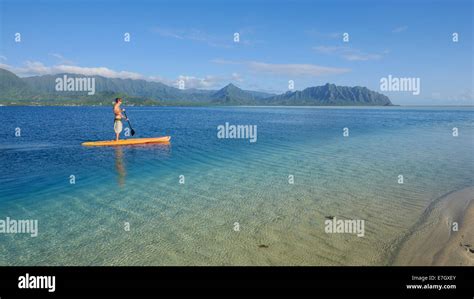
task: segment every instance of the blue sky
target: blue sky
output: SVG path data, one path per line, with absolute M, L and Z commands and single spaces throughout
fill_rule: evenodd
M 207 0 L 195 1 L 15 1 L 0 0 L 0 67 L 8 69 L 21 76 L 52 74 L 64 71 L 124 78 L 137 78 L 161 82 L 176 86 L 179 80 L 184 80 L 186 88 L 218 89 L 231 82 L 242 88 L 279 93 L 288 91 L 288 81 L 293 80 L 297 90 L 330 82 L 338 85 L 363 86 L 380 92 L 380 78 L 389 76 L 421 78 L 421 95 L 414 95 L 410 92 L 383 92 L 396 104 L 473 104 L 473 0 L 436 1 L 211 1 Z M 452 42 L 453 31 L 459 33 L 459 43 Z M 123 41 L 125 32 L 132 34 L 130 42 Z M 240 43 L 233 42 L 235 32 L 240 33 Z M 343 32 L 349 33 L 349 42 L 343 42 Z M 21 42 L 15 42 L 15 33 L 21 33 Z

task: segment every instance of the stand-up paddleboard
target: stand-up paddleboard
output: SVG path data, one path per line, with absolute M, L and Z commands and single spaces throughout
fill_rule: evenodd
M 170 136 L 162 136 L 164 137 L 148 138 L 137 138 L 125 139 L 117 141 L 113 140 L 107 141 L 99 141 L 85 142 L 81 144 L 84 146 L 111 146 L 132 145 L 148 144 L 159 143 L 169 143 L 169 142 L 171 138 Z

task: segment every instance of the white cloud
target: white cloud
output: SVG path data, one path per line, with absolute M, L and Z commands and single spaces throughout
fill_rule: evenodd
M 212 59 L 211 62 L 218 64 L 231 64 L 235 65 L 242 64 L 242 62 L 229 60 L 217 58 L 216 59 Z
M 465 90 L 458 94 L 455 98 L 460 99 L 458 100 L 470 101 L 474 101 L 474 90 L 466 89 Z
M 317 38 L 323 38 L 334 39 L 341 38 L 342 40 L 342 33 L 338 32 L 322 32 L 318 30 L 314 29 L 309 29 L 311 30 L 306 30 L 306 32 L 309 36 Z
M 177 29 L 158 27 L 153 27 L 151 31 L 163 37 L 178 39 L 183 40 L 189 40 L 205 42 L 211 42 L 216 40 L 217 38 L 201 30 L 193 28 L 187 29 Z
M 347 60 L 352 61 L 360 61 L 377 60 L 381 59 L 383 56 L 380 54 L 346 54 L 342 56 Z
M 257 72 L 277 75 L 300 76 L 319 76 L 337 74 L 341 74 L 346 73 L 352 70 L 345 68 L 339 68 L 322 66 L 311 64 L 274 64 L 262 62 L 254 61 L 236 61 L 221 59 L 214 59 L 210 62 L 221 64 L 243 65 L 252 71 Z
M 4 64 L 0 64 L 0 67 L 7 69 L 11 71 L 20 76 L 35 76 L 55 74 L 62 73 L 69 73 L 80 74 L 88 76 L 101 76 L 109 78 L 136 79 L 145 79 L 145 76 L 138 73 L 131 72 L 125 71 L 117 71 L 110 69 L 106 67 L 84 67 L 69 65 L 63 65 L 63 64 L 51 66 L 47 66 L 40 62 L 34 61 L 26 61 L 23 67 L 15 67 L 8 65 Z
M 240 74 L 234 72 L 234 73 L 231 74 L 231 77 L 233 81 L 239 82 L 243 82 L 244 80 Z
M 348 61 L 359 61 L 378 60 L 382 58 L 386 54 L 390 51 L 387 50 L 380 54 L 376 53 L 366 53 L 359 50 L 344 46 L 317 46 L 312 49 L 323 54 L 337 55 Z
M 52 75 L 62 73 L 66 73 L 79 74 L 87 76 L 100 76 L 108 78 L 133 79 L 138 79 L 156 82 L 160 82 L 168 85 L 178 87 L 179 80 L 184 80 L 186 89 L 189 88 L 210 88 L 224 84 L 231 80 L 232 81 L 238 82 L 242 80 L 239 74 L 234 73 L 229 76 L 214 76 L 208 75 L 203 77 L 199 77 L 187 75 L 181 75 L 174 79 L 170 79 L 160 76 L 146 76 L 137 72 L 123 71 L 118 71 L 110 69 L 106 67 L 85 67 L 69 65 L 61 65 L 47 66 L 40 62 L 34 61 L 26 61 L 24 65 L 25 66 L 17 67 L 2 63 L 0 63 L 0 67 L 11 71 L 20 77 L 31 76 Z
M 342 51 L 347 50 L 347 47 L 337 46 L 315 46 L 317 47 L 313 47 L 313 49 L 321 53 L 327 54 L 331 54 L 338 53 Z
M 206 76 L 202 78 L 196 77 L 194 76 L 180 75 L 174 83 L 175 88 L 179 86 L 179 81 L 183 80 L 185 84 L 184 85 L 186 89 L 196 88 L 199 89 L 205 89 L 214 87 L 217 84 L 221 81 L 219 77 L 213 76 Z
M 184 29 L 182 28 L 174 28 L 154 27 L 150 30 L 156 34 L 160 35 L 161 37 L 182 40 L 186 40 L 205 43 L 212 47 L 231 48 L 235 46 L 234 39 L 234 33 L 239 33 L 240 37 L 239 45 L 251 46 L 263 43 L 266 41 L 254 39 L 248 37 L 253 35 L 256 28 L 247 26 L 239 29 L 234 32 L 230 32 L 226 35 L 215 35 L 199 29 L 193 28 Z
M 152 32 L 156 33 L 164 37 L 168 37 L 178 39 L 185 39 L 183 32 L 167 28 L 155 27 L 153 29 L 152 27 Z
M 69 65 L 73 65 L 75 64 L 74 62 L 70 60 L 65 58 L 65 57 L 60 54 L 56 53 L 51 53 L 48 55 L 55 57 L 58 61 L 59 64 Z
M 392 33 L 400 33 L 406 31 L 408 28 L 408 26 L 401 26 L 394 28 L 392 31 Z
M 171 84 L 175 87 L 179 87 L 180 80 L 184 81 L 186 89 L 194 88 L 199 89 L 204 89 L 219 88 L 231 82 L 243 82 L 244 80 L 240 74 L 234 72 L 229 76 L 213 76 L 209 75 L 201 78 L 193 76 L 181 75 Z
M 248 65 L 251 70 L 258 72 L 274 74 L 280 75 L 299 76 L 321 76 L 326 75 L 341 74 L 346 73 L 352 70 L 345 68 L 340 68 L 328 67 L 310 64 L 272 64 L 253 61 L 255 62 L 249 62 Z
M 108 78 L 133 79 L 139 79 L 156 82 L 160 82 L 168 85 L 178 87 L 180 79 L 185 82 L 185 88 L 209 89 L 213 88 L 220 87 L 230 82 L 243 82 L 244 78 L 238 72 L 233 72 L 229 75 L 215 75 L 197 76 L 186 74 L 180 75 L 175 79 L 171 79 L 160 76 L 148 76 L 135 72 L 120 70 L 122 71 L 115 70 L 105 67 L 85 67 L 73 65 L 66 65 L 62 64 L 49 66 L 37 61 L 26 61 L 22 66 L 18 67 L 9 65 L 4 63 L 0 63 L 0 67 L 11 71 L 21 77 L 30 76 L 52 75 L 62 73 L 68 73 L 79 74 L 87 76 L 100 76 Z M 240 62 L 216 59 L 212 62 L 219 63 L 243 64 L 251 71 L 260 73 L 290 76 L 318 76 L 347 73 L 351 69 L 328 67 L 310 64 L 273 64 L 255 61 Z
M 447 105 L 445 104 L 452 105 L 474 105 L 474 90 L 468 88 L 460 91 L 461 92 L 455 91 L 458 93 L 453 93 L 451 94 L 447 92 L 442 93 L 438 91 L 431 92 L 431 98 L 434 103 L 438 104 Z
M 151 31 L 163 37 L 176 39 L 183 40 L 187 40 L 205 43 L 210 46 L 217 47 L 222 47 L 227 48 L 232 47 L 233 39 L 233 32 L 227 37 L 219 37 L 208 33 L 202 30 L 194 28 L 186 29 L 177 28 L 173 29 L 174 28 L 152 27 Z

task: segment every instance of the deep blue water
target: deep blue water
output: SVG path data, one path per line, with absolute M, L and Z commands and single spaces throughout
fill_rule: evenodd
M 112 107 L 0 107 L 0 218 L 39 219 L 40 235 L 34 239 L 16 235 L 0 235 L 0 264 L 302 264 L 384 264 L 384 251 L 418 217 L 429 202 L 448 192 L 472 185 L 474 164 L 474 108 L 350 108 L 232 107 L 216 108 L 132 107 L 126 108 L 137 137 L 172 136 L 171 145 L 159 145 L 85 148 L 80 145 L 83 141 L 108 140 L 114 137 Z M 326 213 L 351 215 L 372 219 L 367 228 L 369 232 L 360 248 L 373 248 L 373 254 L 355 253 L 344 256 L 345 240 L 333 240 L 319 234 L 316 241 L 311 230 L 320 231 L 319 218 Z M 258 141 L 253 144 L 244 139 L 217 139 L 217 126 L 227 123 L 239 125 L 257 125 Z M 254 252 L 246 245 L 266 238 L 280 249 L 279 254 Z M 248 224 L 246 234 L 234 239 L 231 228 L 236 219 Z M 331 255 L 303 253 L 306 245 L 315 248 L 315 242 L 322 246 L 318 252 L 333 248 Z M 124 221 L 132 221 L 138 230 L 124 235 L 121 227 Z M 130 256 L 131 250 L 139 244 L 149 249 Z M 395 182 L 402 172 L 407 182 L 401 186 Z M 296 175 L 296 184 L 288 185 L 288 174 Z M 459 137 L 452 137 L 452 127 L 459 128 Z M 102 246 L 113 248 L 113 252 L 101 253 Z M 342 137 L 344 127 L 349 128 L 350 137 Z M 179 184 L 179 175 L 185 175 L 186 184 Z M 15 128 L 21 128 L 21 137 L 15 137 Z M 70 184 L 70 175 L 75 175 L 76 184 Z M 383 234 L 388 240 L 379 241 Z

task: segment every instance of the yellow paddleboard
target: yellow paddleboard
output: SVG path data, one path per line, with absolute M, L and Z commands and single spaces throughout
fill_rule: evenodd
M 163 143 L 169 143 L 169 142 L 171 138 L 170 136 L 162 136 L 164 137 L 148 138 L 138 138 L 126 139 L 117 141 L 113 140 L 107 141 L 99 141 L 85 142 L 81 144 L 84 146 L 111 146 L 132 145 L 144 144 Z

